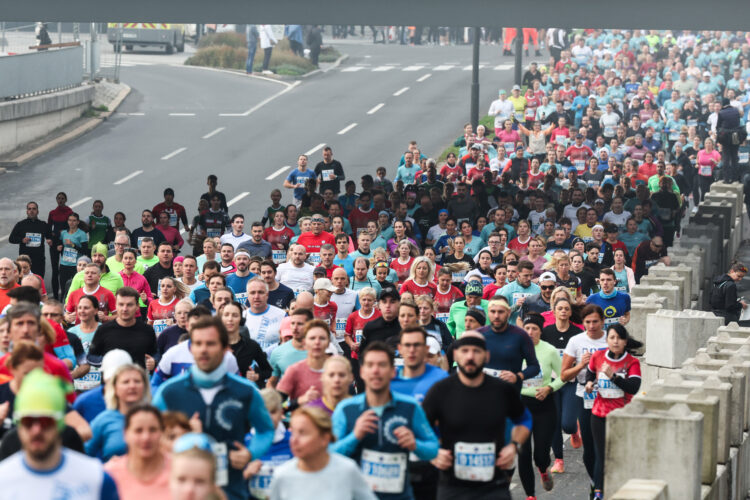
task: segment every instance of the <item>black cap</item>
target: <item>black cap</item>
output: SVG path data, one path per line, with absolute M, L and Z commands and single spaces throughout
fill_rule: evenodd
M 382 300 L 389 297 L 394 300 L 400 301 L 400 295 L 398 291 L 395 286 L 385 286 L 381 291 L 379 299 Z

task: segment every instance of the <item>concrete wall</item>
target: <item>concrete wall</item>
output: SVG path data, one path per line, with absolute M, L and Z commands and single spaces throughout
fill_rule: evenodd
M 8 153 L 23 145 L 33 141 L 81 117 L 84 112 L 91 106 L 95 91 L 93 86 L 82 86 L 69 90 L 0 103 L 0 155 Z

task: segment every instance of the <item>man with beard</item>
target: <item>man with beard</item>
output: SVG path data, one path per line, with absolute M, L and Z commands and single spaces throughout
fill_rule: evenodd
M 514 460 L 522 443 L 528 438 L 531 425 L 531 415 L 523 407 L 518 390 L 506 381 L 484 374 L 484 366 L 490 357 L 484 336 L 476 331 L 467 331 L 453 345 L 454 358 L 459 367 L 457 373 L 434 384 L 425 397 L 423 405 L 429 423 L 437 427 L 441 438 L 441 446 L 432 464 L 440 470 L 437 500 L 445 500 L 454 498 L 499 499 L 511 499 L 509 487 Z M 511 441 L 507 445 L 505 427 L 507 417 L 515 424 L 511 432 Z
M 119 495 L 114 481 L 103 469 L 100 461 L 63 447 L 64 417 L 66 406 L 64 382 L 37 369 L 27 374 L 15 400 L 13 416 L 17 424 L 22 450 L 4 460 L 0 466 L 0 476 L 3 486 L 0 499 L 31 498 L 55 498 L 67 492 L 76 491 L 75 497 L 82 500 L 117 499 Z
M 233 273 L 226 275 L 226 285 L 233 291 L 238 302 L 245 306 L 247 302 L 247 283 L 256 275 L 249 271 L 250 260 L 250 256 L 245 247 L 237 250 L 234 256 L 234 263 L 237 270 Z

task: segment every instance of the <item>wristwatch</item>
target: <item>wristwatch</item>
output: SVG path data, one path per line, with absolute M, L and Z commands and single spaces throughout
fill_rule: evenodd
M 511 441 L 511 442 L 514 446 L 515 444 L 516 452 L 517 454 L 520 450 L 521 444 L 518 442 L 514 440 Z

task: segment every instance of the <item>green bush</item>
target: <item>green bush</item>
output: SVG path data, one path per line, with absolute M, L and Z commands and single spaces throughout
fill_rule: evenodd
M 233 32 L 224 32 L 220 33 L 213 33 L 202 36 L 199 41 L 198 48 L 224 45 L 236 48 L 243 48 L 247 45 L 245 36 L 239 33 Z
M 486 136 L 491 139 L 494 138 L 494 117 L 487 115 L 479 119 L 479 124 L 484 126 L 486 130 Z M 460 148 L 455 146 L 454 147 L 452 142 L 451 145 L 442 151 L 440 155 L 437 160 L 439 162 L 443 162 L 451 152 L 458 156 Z M 458 138 L 458 135 L 455 137 Z
M 319 55 L 319 62 L 332 63 L 336 61 L 341 55 L 337 50 L 330 46 L 328 47 L 323 47 Z
M 220 33 L 212 35 L 208 35 L 202 39 L 197 52 L 184 63 L 187 65 L 216 67 L 234 69 L 245 69 L 246 65 L 247 53 L 244 36 L 236 33 Z M 298 56 L 291 51 L 288 40 L 283 38 L 273 49 L 269 69 L 277 74 L 297 76 L 307 73 L 315 69 L 309 60 Z M 253 63 L 253 71 L 260 71 L 264 55 L 264 51 L 258 47 Z M 225 39 L 230 42 L 226 44 L 221 44 L 217 42 Z M 239 37 L 241 44 L 233 45 Z M 204 46 L 203 40 L 212 37 Z

